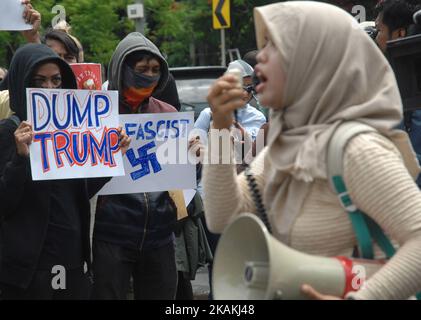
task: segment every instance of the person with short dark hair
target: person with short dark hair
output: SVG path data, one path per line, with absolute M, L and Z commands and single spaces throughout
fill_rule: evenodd
M 43 43 L 44 43 L 59 55 L 59 57 L 69 63 L 76 63 L 82 61 L 78 61 L 79 55 L 79 49 L 75 41 L 70 36 L 70 35 L 63 31 L 59 30 L 51 30 L 44 35 L 43 39 Z
M 258 50 L 251 50 L 253 51 L 249 51 L 243 56 L 243 60 L 247 63 L 253 68 L 254 68 L 257 63 L 256 57 L 258 53 Z
M 387 41 L 392 40 L 397 40 L 408 36 L 417 33 L 420 26 L 415 24 L 413 17 L 415 12 L 416 12 L 420 9 L 419 0 L 412 2 L 401 0 L 386 0 L 381 2 L 375 7 L 378 14 L 376 20 L 377 36 L 375 40 L 378 45 L 385 54 L 387 50 Z M 421 165 L 421 128 L 419 124 L 421 121 L 421 110 L 418 109 L 404 112 L 404 119 L 398 127 L 407 132 L 410 138 L 411 143 L 417 155 L 418 160 Z M 419 175 L 416 181 L 419 188 L 421 188 L 421 175 Z
M 54 26 L 53 30 L 61 31 L 66 33 L 74 42 L 76 45 L 78 49 L 78 55 L 76 59 L 78 63 L 83 63 L 84 61 L 84 52 L 83 47 L 81 43 L 78 38 L 71 34 L 71 31 L 72 27 L 64 20 L 62 20 Z
M 376 23 L 377 35 L 375 40 L 381 50 L 385 53 L 387 46 L 387 41 L 393 40 L 404 37 L 408 35 L 409 27 L 414 24 L 413 19 L 413 14 L 420 9 L 420 2 L 417 0 L 413 1 L 403 0 L 385 0 L 380 2 L 375 8 L 378 14 L 375 23 Z

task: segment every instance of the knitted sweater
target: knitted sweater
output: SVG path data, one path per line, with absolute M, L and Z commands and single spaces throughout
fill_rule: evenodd
M 390 140 L 375 133 L 359 134 L 349 142 L 344 155 L 344 179 L 354 204 L 378 223 L 389 237 L 399 244 L 400 248 L 390 261 L 368 280 L 363 288 L 356 293 L 349 294 L 356 299 L 406 299 L 421 289 L 421 196 L 418 188 L 404 166 L 400 153 Z M 353 249 L 357 242 L 348 214 L 341 206 L 337 197 L 331 190 L 326 180 L 315 180 L 305 201 L 301 212 L 292 225 L 289 235 L 289 243 L 292 248 L 305 253 L 322 256 L 336 256 L 340 255 L 351 256 Z M 209 229 L 214 232 L 222 232 L 224 227 L 237 215 L 243 212 L 256 212 L 244 174 L 237 176 L 234 165 L 222 164 L 204 166 L 205 215 Z M 264 158 L 267 150 L 265 148 L 250 166 L 261 191 L 266 180 L 264 165 Z M 270 207 L 271 203 L 265 203 L 266 208 Z M 269 218 L 273 224 L 274 219 Z

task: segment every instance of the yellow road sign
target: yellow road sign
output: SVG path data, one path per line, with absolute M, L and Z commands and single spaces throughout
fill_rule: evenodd
M 230 17 L 230 0 L 212 0 L 212 8 L 213 24 L 213 28 L 215 29 L 219 29 L 230 28 L 231 24 Z

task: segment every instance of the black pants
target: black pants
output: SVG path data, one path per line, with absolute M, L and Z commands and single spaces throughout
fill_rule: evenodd
M 206 221 L 204 216 L 201 217 L 205 232 L 213 257 L 215 256 L 216 249 L 221 235 L 210 232 L 207 227 Z M 212 262 L 208 264 L 208 273 L 210 292 L 208 298 L 209 300 L 213 300 L 212 276 L 213 272 L 213 260 Z
M 176 295 L 176 300 L 192 300 L 194 299 L 194 295 L 192 285 L 190 279 L 184 277 L 184 273 L 180 271 L 178 271 L 178 283 Z
M 109 243 L 101 241 L 94 241 L 93 248 L 93 262 L 94 282 L 93 299 L 109 299 L 122 300 L 127 299 L 131 276 L 133 279 L 134 298 L 137 300 L 157 300 L 155 299 L 170 300 L 175 299 L 177 284 L 177 273 L 176 269 L 174 245 L 172 242 L 160 248 L 147 251 L 142 251 L 125 248 Z
M 79 268 L 65 271 L 65 287 L 54 289 L 52 282 L 57 274 L 53 274 L 50 270 L 37 270 L 28 288 L 24 289 L 4 284 L 0 284 L 1 293 L 0 297 L 4 300 L 87 300 L 91 297 L 92 282 L 88 274 L 84 273 L 83 268 Z

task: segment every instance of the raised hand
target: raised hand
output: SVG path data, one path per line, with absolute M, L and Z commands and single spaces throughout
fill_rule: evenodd
M 225 74 L 214 82 L 210 89 L 206 100 L 209 102 L 212 112 L 213 126 L 217 129 L 229 129 L 233 122 L 233 112 L 244 105 L 244 101 L 242 100 L 247 94 L 242 88 L 238 86 L 238 81 L 237 77 L 231 74 Z
M 22 34 L 27 41 L 27 42 L 34 43 L 41 43 L 40 39 L 39 30 L 41 26 L 41 13 L 36 10 L 35 10 L 30 2 L 30 0 L 21 0 L 22 4 L 25 5 L 24 14 L 23 12 L 23 17 L 27 23 L 32 24 L 33 28 L 29 30 L 22 31 Z

